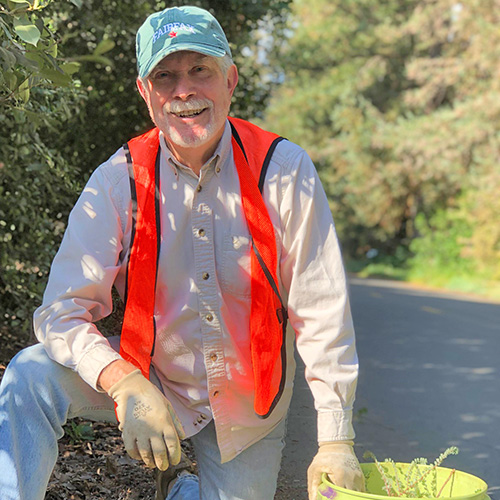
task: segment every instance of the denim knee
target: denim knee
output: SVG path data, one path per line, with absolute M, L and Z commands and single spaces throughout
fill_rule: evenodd
M 33 390 L 36 387 L 41 385 L 46 386 L 46 382 L 58 377 L 56 374 L 62 367 L 49 358 L 41 344 L 35 344 L 35 345 L 25 348 L 18 352 L 12 359 L 7 367 L 2 380 L 2 386 L 14 384 L 17 389 L 29 389 Z

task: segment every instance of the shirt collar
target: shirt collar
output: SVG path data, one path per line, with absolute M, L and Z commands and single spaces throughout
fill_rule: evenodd
M 224 131 L 220 141 L 214 153 L 203 166 L 202 170 L 214 167 L 216 176 L 220 176 L 222 170 L 231 151 L 231 128 L 228 120 L 226 120 Z M 177 179 L 179 174 L 179 169 L 190 169 L 175 159 L 167 145 L 164 133 L 160 130 L 160 141 L 161 153 L 167 165 L 169 165 Z

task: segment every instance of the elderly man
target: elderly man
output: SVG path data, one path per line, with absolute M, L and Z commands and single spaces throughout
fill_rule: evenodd
M 34 313 L 35 332 L 41 343 L 18 353 L 5 372 L 0 395 L 0 497 L 4 500 L 41 500 L 57 457 L 57 443 L 67 419 L 77 416 L 118 422 L 129 455 L 158 470 L 158 499 L 274 499 L 295 367 L 293 353 L 294 339 L 306 366 L 306 375 L 317 408 L 319 450 L 308 471 L 309 499 L 315 499 L 323 471 L 338 485 L 363 490 L 363 477 L 353 450 L 352 408 L 357 376 L 357 360 L 352 322 L 340 252 L 327 200 L 311 160 L 300 147 L 242 120 L 227 118 L 238 75 L 225 34 L 212 14 L 195 7 L 169 8 L 150 16 L 137 32 L 138 87 L 156 128 L 128 142 L 95 171 L 71 213 L 66 234 L 54 260 L 42 306 Z M 93 324 L 111 312 L 111 287 L 115 286 L 126 303 L 121 335 L 106 339 Z M 180 440 L 190 438 L 196 454 L 199 477 L 194 475 L 187 458 L 181 453 Z

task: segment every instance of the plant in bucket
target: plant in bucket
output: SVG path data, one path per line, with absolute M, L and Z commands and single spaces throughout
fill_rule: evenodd
M 373 459 L 375 463 L 362 463 L 361 468 L 365 477 L 366 492 L 358 492 L 342 488 L 334 485 L 325 473 L 319 489 L 317 500 L 387 500 L 387 497 L 410 498 L 469 500 L 488 500 L 486 483 L 478 477 L 453 469 L 441 467 L 442 462 L 450 455 L 458 453 L 458 448 L 450 447 L 429 465 L 426 459 L 418 458 L 409 463 L 397 463 L 390 459 L 380 463 L 371 452 L 365 453 L 364 457 Z

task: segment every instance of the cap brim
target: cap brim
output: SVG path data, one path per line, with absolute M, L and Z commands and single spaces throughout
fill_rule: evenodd
M 139 75 L 142 78 L 146 78 L 161 60 L 170 54 L 181 51 L 188 51 L 195 52 L 214 57 L 223 57 L 227 54 L 224 49 L 206 45 L 198 44 L 197 45 L 190 43 L 180 43 L 173 46 L 166 47 L 158 52 L 148 63 L 143 69 Z

